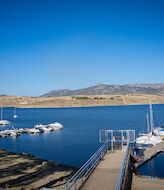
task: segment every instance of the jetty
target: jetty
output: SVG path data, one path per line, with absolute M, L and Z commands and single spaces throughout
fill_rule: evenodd
M 125 150 L 118 150 L 118 151 L 105 154 L 105 155 L 93 172 L 81 189 L 82 190 L 98 190 L 101 186 L 101 190 L 111 190 L 115 189 L 115 188 L 117 181 L 118 176 L 120 171 L 122 161 L 125 154 Z
M 129 143 L 135 141 L 135 130 L 100 130 L 99 137 L 100 142 L 104 144 L 93 154 L 93 155 L 75 174 L 65 185 L 61 190 L 75 190 L 79 189 L 84 190 L 100 190 L 98 189 L 107 190 L 105 189 L 112 190 L 126 190 L 130 189 L 132 180 L 132 166 L 131 147 Z M 46 188 L 42 188 L 42 190 L 48 189 Z
M 159 143 L 154 146 L 149 148 L 144 151 L 140 158 L 139 162 L 135 164 L 135 166 L 136 168 L 141 166 L 154 157 L 161 152 L 163 152 L 164 150 L 164 141 L 163 141 Z

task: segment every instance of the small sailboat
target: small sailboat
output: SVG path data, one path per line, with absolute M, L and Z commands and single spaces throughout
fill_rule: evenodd
M 18 116 L 16 113 L 16 107 L 14 107 L 14 113 L 13 118 L 17 118 Z
M 10 125 L 8 124 L 12 123 L 7 120 L 3 120 L 3 108 L 1 106 L 1 116 L 0 125 L 6 126 L 4 125 Z
M 149 123 L 149 117 L 147 113 L 147 134 L 139 134 L 139 136 L 140 137 L 136 138 L 136 143 L 143 146 L 153 146 L 161 142 L 162 140 L 163 139 L 159 136 L 155 136 L 153 132 L 154 130 L 153 114 L 151 102 L 150 103 L 150 126 Z M 151 131 L 149 131 L 149 127 L 151 127 Z

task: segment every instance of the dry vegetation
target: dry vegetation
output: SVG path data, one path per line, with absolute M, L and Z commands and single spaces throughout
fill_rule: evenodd
M 98 106 L 119 105 L 125 105 L 144 104 L 148 104 L 150 99 L 151 99 L 152 103 L 155 104 L 160 104 L 164 103 L 164 95 L 159 95 L 141 94 L 137 94 L 129 95 L 131 94 L 128 94 L 124 95 L 93 95 L 87 96 L 89 95 L 74 96 L 70 96 L 50 97 L 35 97 L 15 96 L 1 96 L 0 99 L 0 106 L 7 107 L 14 107 L 12 106 L 28 108 L 47 107 L 77 107 Z

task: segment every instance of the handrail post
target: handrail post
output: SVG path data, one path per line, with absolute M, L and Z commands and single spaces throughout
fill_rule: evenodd
M 122 152 L 123 150 L 123 131 L 121 129 L 121 140 Z
M 111 149 L 113 153 L 113 131 L 111 131 Z
M 77 188 L 77 185 L 75 180 L 75 185 L 74 190 L 78 189 Z

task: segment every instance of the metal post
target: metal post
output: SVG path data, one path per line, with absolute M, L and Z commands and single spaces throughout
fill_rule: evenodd
M 111 132 L 111 149 L 113 153 L 113 129 Z
M 77 188 L 76 182 L 75 180 L 75 184 L 74 187 L 75 185 L 74 190 L 78 189 Z
M 122 150 L 123 152 L 123 131 L 121 129 L 121 140 Z
M 129 144 L 129 129 L 127 132 L 127 144 Z
M 108 140 L 107 131 L 105 131 L 105 140 L 107 152 L 108 152 Z

